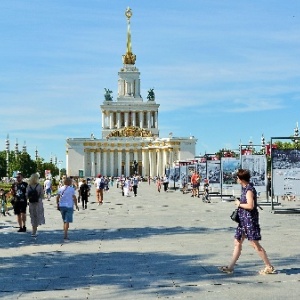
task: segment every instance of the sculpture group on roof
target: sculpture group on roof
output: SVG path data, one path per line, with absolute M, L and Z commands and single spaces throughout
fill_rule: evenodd
M 113 99 L 112 95 L 111 97 L 112 91 L 111 90 L 104 88 L 105 92 L 104 97 L 105 97 L 105 101 L 112 101 Z

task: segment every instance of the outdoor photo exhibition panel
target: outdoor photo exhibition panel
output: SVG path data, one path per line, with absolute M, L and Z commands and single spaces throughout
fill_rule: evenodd
M 292 197 L 300 195 L 300 150 L 296 149 L 292 150 L 272 149 L 272 157 L 271 155 L 272 163 L 272 176 L 273 196 L 283 196 Z
M 264 155 L 242 155 L 241 160 L 241 165 L 243 169 L 247 169 L 250 171 L 251 175 L 251 181 L 255 187 L 258 193 L 266 192 L 266 188 L 267 180 L 266 176 L 267 170 L 267 165 L 266 156 Z
M 237 189 L 239 188 L 239 184 L 237 184 L 237 181 L 236 174 L 241 165 L 240 158 L 224 157 L 221 159 L 222 173 L 222 185 L 223 189 L 229 189 L 229 188 L 233 189 Z

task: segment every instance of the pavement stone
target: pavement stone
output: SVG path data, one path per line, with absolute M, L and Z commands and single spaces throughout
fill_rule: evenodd
M 264 210 L 260 212 L 260 221 L 262 229 L 262 242 L 272 262 L 278 271 L 277 275 L 257 275 L 263 264 L 252 248 L 245 241 L 242 254 L 233 275 L 219 273 L 217 266 L 226 265 L 231 258 L 235 225 L 229 217 L 234 207 L 233 202 L 223 200 L 219 197 L 213 197 L 211 203 L 204 203 L 199 199 L 184 195 L 178 190 L 158 193 L 154 184 L 141 183 L 137 197 L 123 197 L 119 188 L 110 187 L 110 192 L 104 194 L 104 205 L 97 206 L 94 188 L 87 209 L 74 212 L 74 221 L 70 226 L 70 243 L 63 243 L 62 223 L 60 214 L 55 208 L 55 198 L 44 202 L 46 224 L 38 228 L 38 238 L 32 238 L 29 233 L 17 233 L 17 225 L 15 216 L 7 216 L 0 219 L 1 252 L 0 279 L 0 298 L 4 300 L 13 299 L 108 299 L 218 299 L 300 299 L 299 214 L 273 214 L 269 205 L 263 205 Z M 299 208 L 299 202 L 285 203 L 281 206 Z M 29 215 L 27 229 L 31 228 Z

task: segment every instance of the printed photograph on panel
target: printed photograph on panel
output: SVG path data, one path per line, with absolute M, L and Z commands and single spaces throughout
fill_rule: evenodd
M 222 157 L 221 162 L 223 178 L 222 177 L 223 183 L 223 185 L 232 185 L 237 184 L 236 175 L 237 170 L 240 168 L 240 160 L 236 158 L 226 157 Z
M 296 200 L 295 197 L 300 195 L 300 150 L 296 149 L 294 150 L 290 150 L 272 149 L 272 157 L 273 181 L 273 192 L 275 196 L 282 196 L 284 201 L 287 197 L 287 200 Z
M 266 157 L 263 155 L 243 155 L 242 158 L 242 167 L 243 169 L 247 169 L 250 171 L 251 175 L 251 182 L 252 182 L 254 186 L 261 186 L 265 187 L 266 185 Z
M 207 177 L 209 181 L 210 184 L 218 184 L 220 183 L 221 175 L 221 162 L 219 161 L 207 161 Z

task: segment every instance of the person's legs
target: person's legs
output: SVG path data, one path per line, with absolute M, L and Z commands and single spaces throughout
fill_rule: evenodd
M 250 242 L 252 246 L 256 251 L 265 264 L 267 268 L 268 267 L 272 267 L 272 266 L 269 260 L 266 252 L 264 248 L 260 245 L 259 241 L 252 241 Z
M 103 203 L 103 189 L 100 189 L 99 192 L 100 197 L 100 201 L 98 202 Z
M 20 230 L 18 231 L 21 231 L 23 227 L 22 222 L 21 213 L 18 213 L 17 216 L 17 220 Z
M 244 237 L 243 236 L 241 240 L 234 239 L 234 248 L 232 258 L 230 264 L 228 265 L 228 269 L 231 270 L 233 270 L 235 265 L 241 254 L 243 241 L 244 241 Z
M 96 189 L 96 193 L 98 204 L 100 201 L 100 189 Z
M 64 232 L 64 239 L 68 239 L 68 235 L 69 223 L 68 222 L 64 222 L 63 228 Z

